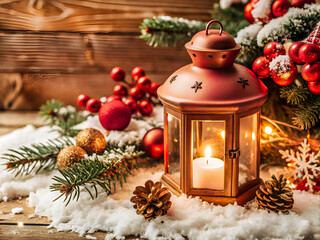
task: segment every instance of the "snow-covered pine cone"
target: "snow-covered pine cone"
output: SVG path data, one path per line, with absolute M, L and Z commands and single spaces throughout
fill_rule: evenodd
M 167 187 L 162 187 L 162 183 L 160 182 L 153 183 L 153 181 L 149 180 L 145 182 L 145 187 L 141 186 L 137 186 L 133 193 L 135 196 L 131 197 L 130 201 L 135 204 L 134 206 L 138 215 L 143 215 L 146 219 L 150 220 L 162 215 L 166 215 L 168 210 L 172 204 L 170 200 L 171 194 Z
M 292 209 L 294 201 L 293 198 L 293 193 L 290 187 L 286 187 L 286 178 L 281 174 L 278 180 L 273 174 L 271 181 L 265 181 L 264 185 L 261 185 L 259 189 L 256 191 L 256 195 L 255 199 L 261 208 L 270 211 L 277 212 L 281 211 L 282 212 L 288 212 L 288 210 Z

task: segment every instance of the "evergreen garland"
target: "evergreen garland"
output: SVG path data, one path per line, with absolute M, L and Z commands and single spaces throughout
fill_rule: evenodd
M 132 169 L 138 168 L 138 161 L 145 152 L 140 151 L 138 145 L 126 144 L 125 147 L 119 147 L 112 145 L 107 146 L 106 151 L 102 157 L 96 156 L 87 157 L 87 158 L 67 169 L 58 169 L 62 176 L 62 177 L 57 176 L 53 177 L 54 183 L 49 187 L 53 191 L 59 191 L 62 193 L 54 200 L 56 200 L 64 196 L 65 198 L 66 206 L 71 200 L 75 199 L 78 200 L 82 189 L 85 189 L 93 199 L 97 197 L 99 192 L 96 186 L 100 186 L 108 196 L 116 187 L 116 181 L 122 186 L 123 182 L 126 182 L 126 177 L 130 174 Z

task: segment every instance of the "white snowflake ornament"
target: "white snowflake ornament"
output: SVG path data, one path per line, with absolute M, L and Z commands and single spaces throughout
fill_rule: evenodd
M 305 186 L 309 188 L 309 192 L 313 192 L 313 188 L 316 184 L 316 181 L 315 181 L 320 174 L 320 167 L 319 163 L 320 151 L 315 154 L 315 152 L 311 152 L 311 148 L 306 139 L 300 143 L 299 150 L 295 153 L 292 149 L 284 151 L 282 150 L 279 151 L 282 156 L 282 159 L 286 159 L 287 162 L 292 162 L 292 167 L 294 168 L 293 175 L 296 180 L 298 179 L 302 181 L 306 180 Z

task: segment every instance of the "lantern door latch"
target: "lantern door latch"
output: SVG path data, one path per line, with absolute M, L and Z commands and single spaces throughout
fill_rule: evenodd
M 235 149 L 237 150 L 229 150 L 229 158 L 234 159 L 239 157 L 240 155 L 240 149 Z

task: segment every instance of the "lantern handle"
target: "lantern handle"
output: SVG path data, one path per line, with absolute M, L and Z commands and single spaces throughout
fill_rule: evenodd
M 206 35 L 208 35 L 209 26 L 213 23 L 218 23 L 220 26 L 220 30 L 219 35 L 221 35 L 223 30 L 223 27 L 221 22 L 217 20 L 213 20 L 209 21 L 206 27 Z

